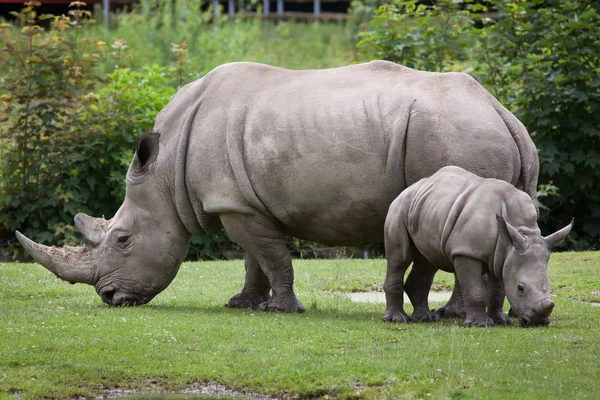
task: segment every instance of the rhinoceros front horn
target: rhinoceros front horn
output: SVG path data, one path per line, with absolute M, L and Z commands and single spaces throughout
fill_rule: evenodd
M 66 246 L 61 248 L 45 246 L 32 241 L 17 230 L 15 235 L 21 244 L 37 262 L 41 264 L 61 279 L 73 283 L 84 283 L 93 285 L 95 272 L 91 261 L 91 254 L 90 249 L 83 247 Z

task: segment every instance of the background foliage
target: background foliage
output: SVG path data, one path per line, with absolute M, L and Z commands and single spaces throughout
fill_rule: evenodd
M 110 218 L 120 206 L 124 195 L 124 177 L 138 135 L 152 128 L 156 115 L 180 86 L 203 75 L 217 65 L 231 61 L 257 61 L 290 68 L 323 68 L 380 58 L 431 71 L 462 71 L 472 74 L 525 123 L 539 150 L 541 165 L 539 194 L 544 207 L 540 221 L 543 232 L 551 232 L 565 225 L 573 215 L 577 221 L 568 246 L 574 249 L 600 248 L 600 61 L 599 4 L 579 0 L 458 2 L 445 0 L 423 2 L 405 1 L 355 0 L 349 24 L 274 23 L 257 19 L 214 18 L 211 9 L 200 13 L 200 0 L 141 0 L 131 12 L 114 15 L 110 30 L 95 22 L 77 1 L 67 16 L 37 15 L 35 2 L 29 2 L 15 20 L 0 26 L 4 50 L 0 55 L 0 69 L 6 72 L 0 81 L 0 256 L 20 255 L 14 236 L 15 228 L 41 243 L 61 245 L 77 243 L 81 240 L 71 223 L 77 211 Z M 190 258 L 229 258 L 238 250 L 224 234 L 193 238 Z M 316 245 L 295 240 L 289 244 L 297 249 Z M 325 248 L 324 253 L 335 254 L 335 250 Z
M 568 240 L 571 249 L 600 248 L 600 3 L 577 0 L 543 1 L 510 1 L 492 0 L 484 3 L 471 1 L 460 3 L 450 0 L 439 0 L 432 6 L 410 1 L 397 1 L 381 6 L 367 28 L 361 35 L 362 40 L 358 43 L 359 59 L 380 58 L 401 63 L 414 68 L 432 71 L 461 71 L 470 73 L 492 93 L 526 125 L 538 149 L 540 160 L 540 198 L 543 208 L 540 221 L 542 232 L 552 232 L 564 226 L 575 216 L 575 227 Z
M 197 12 L 201 2 L 143 0 L 129 13 L 116 15 L 110 30 L 95 22 L 80 2 L 74 2 L 71 12 L 67 16 L 39 15 L 37 1 L 26 3 L 22 11 L 14 14 L 15 20 L 0 26 L 5 49 L 0 55 L 0 69 L 7 72 L 1 81 L 0 171 L 0 256 L 7 258 L 24 256 L 13 235 L 16 228 L 38 242 L 57 245 L 80 243 L 81 239 L 72 222 L 77 211 L 109 218 L 116 212 L 124 197 L 124 179 L 138 135 L 152 128 L 156 115 L 180 86 L 200 77 L 220 63 L 243 60 L 262 62 L 294 68 L 318 68 L 348 64 L 349 46 L 343 25 L 311 25 L 292 23 L 275 24 L 258 20 L 229 20 L 223 17 L 213 19 L 212 11 Z M 239 250 L 222 231 L 217 235 L 192 238 L 189 256 L 193 258 L 226 258 L 238 255 Z

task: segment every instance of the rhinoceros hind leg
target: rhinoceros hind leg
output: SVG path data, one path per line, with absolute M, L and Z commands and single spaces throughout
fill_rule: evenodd
M 244 286 L 241 292 L 231 298 L 226 306 L 230 308 L 248 308 L 257 309 L 260 304 L 270 299 L 270 292 L 271 286 L 268 279 L 262 270 L 258 262 L 246 253 L 245 258 L 245 269 L 246 273 Z
M 411 317 L 413 322 L 432 322 L 439 321 L 440 317 L 429 309 L 428 302 L 428 297 L 435 274 L 437 270 L 424 256 L 415 250 L 415 259 L 411 270 L 405 283 L 405 290 L 413 306 L 414 311 Z
M 269 300 L 262 303 L 258 306 L 258 310 L 264 311 L 281 312 L 294 312 L 301 313 L 306 311 L 295 295 L 293 296 L 282 296 L 274 297 Z
M 464 319 L 466 315 L 462 293 L 459 283 L 455 275 L 455 284 L 450 298 L 448 302 L 445 306 L 432 310 L 441 318 L 457 318 Z
M 260 304 L 270 299 L 270 295 L 263 295 L 247 293 L 243 291 L 231 297 L 228 302 L 225 306 L 229 308 L 245 308 L 258 309 Z
M 386 300 L 386 308 L 383 319 L 384 322 L 406 323 L 412 320 L 404 311 L 404 277 L 407 270 L 413 260 L 414 247 L 407 230 L 402 223 L 397 224 L 394 222 L 402 220 L 398 217 L 392 219 L 388 213 L 388 220 L 386 221 L 385 248 L 387 263 L 387 269 L 384 284 L 384 289 Z M 396 210 L 389 213 L 400 212 Z
M 267 281 L 272 290 L 272 296 L 258 305 L 257 309 L 263 311 L 286 312 L 294 313 L 303 312 L 304 308 L 297 298 L 293 290 L 294 274 L 291 257 L 284 241 L 285 235 L 275 222 L 261 215 L 253 215 L 233 213 L 227 213 L 220 216 L 222 224 L 230 237 L 244 249 L 247 255 L 246 259 L 246 282 L 244 286 L 247 292 L 242 291 L 243 295 L 241 300 L 245 301 L 244 297 L 251 293 L 251 304 L 257 297 L 268 296 Z M 256 264 L 260 266 L 262 274 L 257 271 Z M 258 292 L 250 289 L 259 287 Z

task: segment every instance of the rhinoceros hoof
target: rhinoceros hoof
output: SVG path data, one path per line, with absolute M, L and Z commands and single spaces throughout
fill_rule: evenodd
M 434 322 L 439 321 L 441 317 L 437 314 L 435 312 L 429 311 L 426 311 L 422 312 L 414 312 L 412 316 L 411 315 L 411 320 L 414 322 Z
M 466 327 L 484 327 L 493 326 L 494 324 L 493 320 L 489 318 L 487 316 L 484 318 L 479 318 L 470 320 L 468 319 L 464 321 L 463 326 Z
M 252 294 L 241 292 L 233 297 L 227 302 L 226 306 L 230 308 L 250 308 L 254 309 L 258 308 L 260 304 L 270 299 L 270 294 L 264 294 L 263 295 L 257 294 Z
M 386 310 L 383 319 L 384 322 L 401 323 L 407 323 L 411 321 L 411 316 L 410 318 L 407 314 L 402 311 L 390 311 Z
M 456 318 L 465 319 L 466 315 L 465 311 L 453 305 L 445 305 L 445 306 L 432 310 L 433 312 L 441 318 Z
M 258 310 L 262 311 L 275 312 L 300 313 L 304 312 L 305 310 L 301 303 L 297 299 L 293 298 L 283 297 L 273 298 L 269 300 L 262 303 L 258 306 Z
M 513 324 L 513 320 L 505 315 L 506 314 L 502 313 L 501 314 L 494 316 L 489 317 L 493 320 L 493 321 L 495 325 L 508 325 Z

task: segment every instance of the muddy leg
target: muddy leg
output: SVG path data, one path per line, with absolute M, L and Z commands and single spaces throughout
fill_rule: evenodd
M 226 306 L 232 308 L 249 308 L 256 309 L 260 304 L 269 300 L 271 286 L 267 277 L 256 260 L 246 253 L 244 258 L 245 262 L 245 269 L 246 273 L 244 286 L 241 292 L 231 298 Z
M 486 311 L 487 291 L 482 276 L 483 266 L 482 262 L 468 257 L 460 256 L 455 258 L 454 263 L 456 274 L 456 278 L 460 283 L 463 296 L 466 315 L 464 326 L 486 326 L 493 325 L 493 321 L 487 316 Z
M 464 319 L 466 315 L 464 305 L 463 297 L 461 288 L 455 273 L 455 283 L 453 291 L 448 303 L 444 306 L 434 310 L 434 312 L 442 318 L 459 318 Z
M 410 319 L 415 322 L 432 322 L 437 321 L 441 318 L 429 309 L 428 302 L 428 296 L 437 269 L 417 251 L 415 251 L 415 259 L 411 270 L 405 284 L 405 290 L 414 308 L 414 312 Z
M 512 320 L 504 314 L 502 310 L 504 305 L 505 293 L 503 281 L 491 276 L 488 272 L 487 277 L 487 283 L 486 285 L 488 293 L 487 300 L 487 316 L 497 325 L 512 324 Z
M 290 254 L 284 242 L 285 236 L 276 223 L 260 215 L 231 214 L 221 214 L 221 222 L 231 238 L 243 248 L 252 260 L 249 266 L 253 266 L 250 272 L 255 271 L 255 261 L 260 266 L 272 289 L 272 297 L 258 305 L 258 309 L 264 311 L 287 312 L 303 312 L 304 308 L 297 298 L 293 289 L 294 273 Z M 262 295 L 267 294 L 265 283 L 260 274 L 255 273 L 246 279 L 251 282 L 262 291 Z

